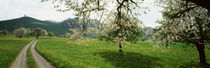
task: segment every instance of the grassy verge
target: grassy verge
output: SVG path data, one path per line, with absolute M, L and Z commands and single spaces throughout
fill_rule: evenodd
M 29 47 L 28 51 L 27 51 L 27 68 L 36 68 L 36 64 L 34 59 L 31 53 L 31 51 Z M 31 47 L 31 46 L 30 46 Z
M 28 38 L 24 38 L 18 39 L 20 38 L 16 38 L 10 35 L 11 36 L 6 36 L 2 37 L 1 35 L 0 40 L 0 68 L 8 68 L 12 63 L 15 59 L 24 46 L 31 42 L 33 38 L 30 38 L 26 39 Z
M 135 44 L 129 44 L 123 45 L 123 49 L 124 53 L 119 55 L 118 50 L 118 46 L 112 43 L 101 41 L 94 39 L 87 39 L 84 41 L 78 40 L 73 42 L 69 42 L 69 40 L 65 38 L 40 38 L 38 43 L 37 44 L 36 49 L 49 60 L 59 68 L 175 68 L 184 67 L 191 68 L 193 67 L 198 68 L 201 66 L 197 64 L 199 63 L 199 57 L 196 48 L 191 46 L 183 47 L 181 46 L 184 44 L 180 44 L 172 45 L 170 49 L 165 47 L 157 48 L 153 48 L 152 43 L 153 42 L 142 42 L 140 41 Z M 206 55 L 208 63 L 210 63 L 210 54 L 208 50 L 206 48 Z

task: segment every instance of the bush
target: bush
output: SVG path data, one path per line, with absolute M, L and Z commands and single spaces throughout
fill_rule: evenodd
M 9 33 L 8 30 L 6 30 L 6 29 L 2 31 L 2 35 L 7 35 Z

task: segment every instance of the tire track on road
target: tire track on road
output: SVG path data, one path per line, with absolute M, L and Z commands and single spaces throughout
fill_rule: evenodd
M 35 40 L 36 39 L 33 40 L 22 49 L 18 56 L 17 56 L 15 60 L 10 67 L 11 68 L 26 68 L 26 62 L 27 58 L 26 54 L 27 56 L 27 51 L 30 46 Z
M 31 54 L 32 54 L 38 68 L 57 68 L 54 66 L 43 57 L 35 50 L 35 46 L 38 40 L 35 40 L 35 41 L 32 45 L 30 49 L 31 50 Z

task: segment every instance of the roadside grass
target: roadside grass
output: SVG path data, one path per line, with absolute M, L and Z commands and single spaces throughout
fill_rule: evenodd
M 25 45 L 26 45 L 31 42 L 33 38 L 20 38 L 22 39 L 18 38 L 13 37 L 15 36 L 9 35 L 7 36 L 1 36 L 0 39 L 0 68 L 8 68 L 16 58 L 19 53 Z
M 36 64 L 34 59 L 31 53 L 30 47 L 32 46 L 30 46 L 27 52 L 27 68 L 36 68 Z
M 100 41 L 96 39 L 83 39 L 86 41 L 78 40 L 77 40 L 73 42 L 69 42 L 69 39 L 65 38 L 51 38 L 43 37 L 45 38 L 40 38 L 36 46 L 36 49 L 45 57 L 59 68 L 181 68 L 185 67 L 190 68 L 201 68 L 202 66 L 203 65 L 199 65 L 199 57 L 196 48 L 191 46 L 183 47 L 184 44 L 180 44 L 171 45 L 171 48 L 164 47 L 154 48 L 153 47 L 153 42 L 144 42 L 140 41 L 134 44 L 130 44 L 128 43 L 125 45 L 123 45 L 123 52 L 121 55 L 118 51 L 118 46 L 113 43 L 110 42 Z M 210 63 L 210 50 L 209 52 L 207 48 L 206 51 L 205 49 L 206 53 L 207 62 Z
M 16 37 L 13 35 L 9 34 L 7 35 L 0 35 L 0 37 Z

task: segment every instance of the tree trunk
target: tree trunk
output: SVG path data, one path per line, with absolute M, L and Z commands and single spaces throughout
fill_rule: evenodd
M 204 52 L 205 47 L 204 44 L 196 44 L 197 49 L 199 53 L 200 63 L 201 64 L 207 65 L 205 64 L 207 64 L 206 60 L 205 51 Z
M 122 43 L 120 41 L 119 46 L 119 52 L 122 53 Z

